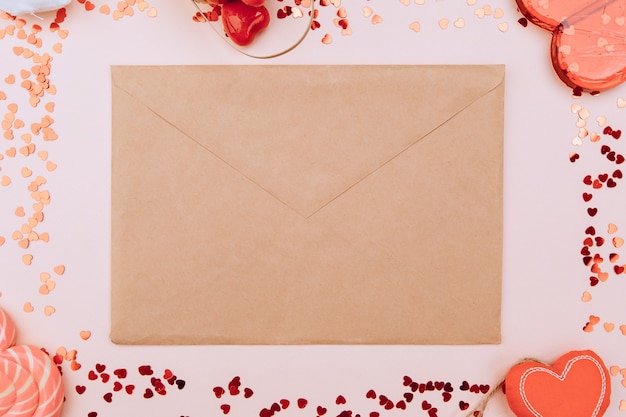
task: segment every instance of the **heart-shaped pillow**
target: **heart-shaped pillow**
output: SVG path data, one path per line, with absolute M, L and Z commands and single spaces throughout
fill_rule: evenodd
M 610 383 L 609 372 L 600 357 L 590 350 L 583 351 L 572 351 L 562 356 L 551 366 L 533 361 L 523 362 L 512 367 L 507 374 L 505 381 L 506 398 L 511 409 L 518 417 L 600 417 L 605 413 L 610 401 Z

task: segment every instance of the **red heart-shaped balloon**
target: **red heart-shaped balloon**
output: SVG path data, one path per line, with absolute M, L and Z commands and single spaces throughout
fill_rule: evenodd
M 551 366 L 533 361 L 523 362 L 511 368 L 506 377 L 505 382 L 506 397 L 512 411 L 519 417 L 599 417 L 603 415 L 610 403 L 610 380 L 608 371 L 600 357 L 590 350 L 583 351 L 572 351 L 562 356 Z

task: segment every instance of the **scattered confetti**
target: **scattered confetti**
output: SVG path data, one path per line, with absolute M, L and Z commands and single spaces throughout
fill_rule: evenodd
M 419 32 L 421 28 L 421 26 L 419 22 L 415 21 L 411 23 L 410 22 L 409 29 L 410 29 L 415 32 Z

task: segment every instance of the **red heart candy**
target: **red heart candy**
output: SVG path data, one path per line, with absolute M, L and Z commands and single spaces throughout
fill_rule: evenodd
M 560 415 L 572 417 L 599 417 L 603 415 L 609 404 L 611 388 L 609 374 L 602 360 L 593 351 L 572 351 L 562 356 L 551 366 L 532 361 L 524 362 L 511 368 L 505 379 L 507 402 L 518 417 L 531 417 L 539 415 Z
M 249 45 L 255 38 L 257 34 L 264 30 L 269 24 L 270 18 L 269 12 L 264 6 L 256 7 L 246 4 L 241 0 L 233 0 L 226 3 L 222 6 L 222 19 L 224 30 L 230 39 L 235 43 L 242 46 Z

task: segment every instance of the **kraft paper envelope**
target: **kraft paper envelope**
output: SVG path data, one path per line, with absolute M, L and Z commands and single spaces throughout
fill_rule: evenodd
M 503 66 L 117 66 L 112 68 L 112 341 L 121 344 L 476 344 L 499 343 L 502 239 Z

